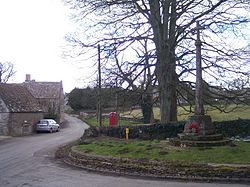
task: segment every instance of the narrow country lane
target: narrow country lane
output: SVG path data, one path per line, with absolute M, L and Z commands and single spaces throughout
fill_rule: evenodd
M 69 127 L 63 129 L 57 133 L 43 133 L 25 137 L 11 138 L 0 142 L 0 187 L 24 187 L 28 186 L 41 187 L 147 187 L 145 186 L 160 187 L 164 186 L 171 187 L 213 187 L 211 186 L 220 187 L 228 187 L 232 186 L 242 187 L 248 185 L 225 184 L 195 183 L 167 181 L 147 180 L 114 176 L 108 176 L 92 173 L 76 168 L 70 167 L 58 160 L 54 160 L 54 154 L 57 147 L 61 145 L 79 138 L 87 127 L 87 125 L 76 118 L 67 115 L 66 118 L 69 124 Z

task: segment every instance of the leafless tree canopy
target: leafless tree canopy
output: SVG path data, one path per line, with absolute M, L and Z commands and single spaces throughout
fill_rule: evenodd
M 3 62 L 5 63 L 0 62 L 0 83 L 7 83 L 9 79 L 13 76 L 14 76 L 15 73 L 14 66 L 12 63 L 8 62 Z
M 175 121 L 177 112 L 177 102 L 180 95 L 192 105 L 185 92 L 192 94 L 192 88 L 194 88 L 195 68 L 195 37 L 192 32 L 197 20 L 206 29 L 201 33 L 202 45 L 202 62 L 204 75 L 203 77 L 208 85 L 214 85 L 212 89 L 207 89 L 206 94 L 214 97 L 214 99 L 220 99 L 228 89 L 232 94 L 236 88 L 233 83 L 241 84 L 242 90 L 249 86 L 249 44 L 249 37 L 245 34 L 248 33 L 250 17 L 248 12 L 249 8 L 249 1 L 239 0 L 138 0 L 65 0 L 65 3 L 71 7 L 74 11 L 75 18 L 80 25 L 79 29 L 75 33 L 68 36 L 67 39 L 75 49 L 72 55 L 86 55 L 91 48 L 95 48 L 100 43 L 102 47 L 103 68 L 104 66 L 110 83 L 110 78 L 119 79 L 121 83 L 127 82 L 128 86 L 140 85 L 147 70 L 151 81 L 157 80 L 159 89 L 161 116 L 161 122 Z M 239 98 L 228 94 L 227 97 Z M 217 89 L 225 91 L 214 91 Z

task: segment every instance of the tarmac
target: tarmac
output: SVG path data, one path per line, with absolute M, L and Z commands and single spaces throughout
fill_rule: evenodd
M 0 136 L 0 143 L 5 140 L 12 138 L 12 136 Z

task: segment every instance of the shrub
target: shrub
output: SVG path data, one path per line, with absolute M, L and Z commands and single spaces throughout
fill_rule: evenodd
M 218 122 L 214 122 L 216 129 L 216 133 L 218 133 L 222 134 L 227 137 L 236 137 L 234 136 L 245 137 L 250 136 L 250 120 L 247 120 L 239 119 L 237 120 L 228 121 Z
M 180 122 L 165 124 L 141 125 L 135 126 L 130 126 L 129 129 L 129 138 L 134 139 L 136 138 L 141 139 L 149 140 L 150 139 L 163 139 L 176 137 L 178 133 L 182 133 L 184 129 L 185 121 Z M 216 133 L 218 133 L 222 134 L 226 137 L 230 137 L 237 136 L 243 137 L 250 136 L 250 120 L 244 120 L 240 119 L 238 120 L 228 121 L 218 122 L 214 122 L 216 129 Z M 125 136 L 125 128 L 127 127 L 121 126 L 119 127 L 104 127 L 100 129 L 100 133 L 107 136 L 115 137 L 120 138 L 124 138 Z
M 131 126 L 129 128 L 129 138 L 150 139 L 163 139 L 173 137 L 175 137 L 177 134 L 182 132 L 184 127 L 185 122 L 180 122 L 176 123 L 172 123 L 166 125 L 162 124 L 145 125 Z M 120 138 L 125 137 L 125 128 L 127 127 L 122 126 L 120 127 L 104 127 L 100 129 L 101 133 L 102 134 L 108 136 Z

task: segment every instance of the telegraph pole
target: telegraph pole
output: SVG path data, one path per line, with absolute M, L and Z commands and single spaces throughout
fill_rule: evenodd
M 118 81 L 116 77 L 115 82 L 116 80 L 115 85 L 115 106 L 116 110 L 115 108 L 116 114 L 116 126 L 119 125 L 120 127 L 120 122 L 119 115 L 120 117 L 119 113 L 119 109 L 118 96 L 118 85 L 117 81 Z
M 100 44 L 98 44 L 98 102 L 97 111 L 98 109 L 97 118 L 99 127 L 103 126 L 102 125 L 102 114 L 101 99 L 101 57 Z

